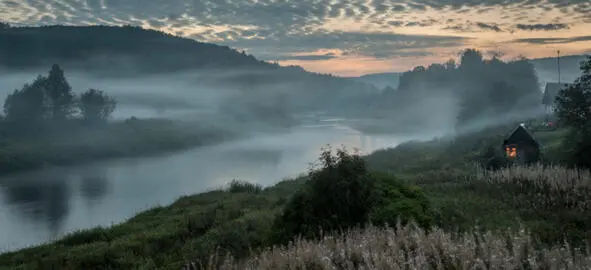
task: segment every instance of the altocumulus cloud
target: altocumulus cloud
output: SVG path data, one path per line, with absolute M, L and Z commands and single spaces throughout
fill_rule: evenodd
M 558 30 L 563 29 L 567 29 L 569 28 L 568 24 L 560 23 L 551 23 L 549 24 L 518 24 L 517 23 L 516 28 L 521 30 L 538 31 L 544 30 L 545 31 Z
M 434 48 L 463 46 L 468 39 L 456 36 L 403 35 L 389 32 L 333 31 L 323 30 L 324 25 L 334 19 L 343 18 L 364 22 L 383 27 L 429 27 L 438 26 L 449 29 L 464 29 L 460 26 L 451 24 L 449 18 L 428 17 L 417 19 L 416 14 L 427 10 L 445 10 L 459 16 L 472 9 L 484 14 L 493 8 L 502 7 L 506 10 L 519 10 L 529 7 L 557 10 L 583 20 L 591 20 L 589 0 L 518 0 L 514 1 L 500 0 L 414 0 L 410 1 L 364 0 L 300 0 L 296 1 L 248 0 L 167 0 L 163 1 L 133 0 L 0 0 L 0 19 L 18 25 L 58 24 L 77 25 L 97 24 L 116 25 L 128 24 L 145 26 L 205 41 L 220 43 L 246 50 L 262 59 L 271 60 L 318 60 L 333 59 L 336 55 L 304 54 L 322 49 L 336 49 L 347 55 L 356 54 L 379 58 L 429 55 L 429 49 Z M 500 25 L 482 22 L 474 22 L 465 27 L 472 31 L 503 31 Z M 546 25 L 532 21 L 531 25 L 523 24 L 515 27 L 527 31 L 548 28 L 544 30 L 559 30 L 560 24 Z M 553 42 L 569 42 L 567 40 Z

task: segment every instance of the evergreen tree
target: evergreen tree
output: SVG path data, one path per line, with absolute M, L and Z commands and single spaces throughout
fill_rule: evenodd
M 72 114 L 72 110 L 74 103 L 74 95 L 70 86 L 65 77 L 64 72 L 57 64 L 54 64 L 49 72 L 46 85 L 46 90 L 49 98 L 51 102 L 51 108 L 52 118 L 55 120 L 64 120 L 69 118 Z

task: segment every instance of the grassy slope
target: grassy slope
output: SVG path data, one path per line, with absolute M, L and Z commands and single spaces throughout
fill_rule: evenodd
M 63 269 L 103 269 L 110 266 L 120 269 L 145 268 L 179 269 L 180 265 L 187 261 L 207 258 L 218 245 L 240 257 L 248 254 L 249 248 L 264 247 L 273 216 L 302 183 L 301 180 L 284 182 L 260 192 L 243 192 L 215 191 L 182 198 L 170 206 L 158 207 L 140 214 L 127 222 L 108 229 L 97 229 L 77 233 L 55 243 L 0 255 L 0 269 L 38 269 L 42 267 L 59 266 Z M 527 206 L 529 202 L 526 196 L 505 195 L 494 185 L 475 184 L 460 176 L 465 175 L 465 161 L 476 156 L 479 148 L 472 149 L 475 141 L 482 141 L 480 149 L 490 143 L 495 143 L 498 136 L 482 133 L 464 138 L 464 143 L 436 141 L 425 143 L 409 143 L 394 149 L 380 151 L 366 158 L 372 168 L 393 172 L 404 177 L 408 181 L 419 185 L 428 193 L 438 212 L 438 223 L 450 229 L 468 229 L 477 224 L 485 228 L 500 228 L 517 225 L 517 218 L 521 219 L 545 240 L 553 242 L 560 241 L 558 234 L 562 229 L 569 230 L 568 226 L 576 226 L 577 221 L 567 212 L 561 216 L 555 213 L 540 213 Z M 547 142 L 555 141 L 561 136 L 560 132 L 545 134 Z
M 98 228 L 73 234 L 57 242 L 6 254 L 0 256 L 0 269 L 104 269 L 105 264 L 116 265 L 118 269 L 151 269 L 155 266 L 167 265 L 167 269 L 179 269 L 184 262 L 200 258 L 207 258 L 217 245 L 224 246 L 227 251 L 244 256 L 248 248 L 263 244 L 264 238 L 270 228 L 270 221 L 289 196 L 294 193 L 301 184 L 302 180 L 282 182 L 273 187 L 262 190 L 213 191 L 193 196 L 182 197 L 170 206 L 164 207 L 157 207 L 141 213 L 124 223 L 108 228 Z

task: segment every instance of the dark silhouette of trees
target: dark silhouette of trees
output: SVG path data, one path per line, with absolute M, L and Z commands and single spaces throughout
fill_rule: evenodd
M 43 76 L 39 76 L 30 84 L 26 84 L 20 89 L 15 90 L 6 97 L 4 105 L 4 121 L 13 125 L 11 127 L 24 131 L 31 131 L 39 127 L 60 127 L 60 124 L 66 121 L 81 118 L 89 123 L 94 123 L 105 122 L 115 109 L 116 105 L 115 100 L 102 91 L 91 89 L 81 95 L 80 102 L 76 103 L 76 98 L 60 66 L 56 64 L 52 66 L 47 77 Z M 78 116 L 74 114 L 75 104 L 81 112 Z
M 51 103 L 51 115 L 54 120 L 64 120 L 68 118 L 72 115 L 72 111 L 74 103 L 74 95 L 70 86 L 65 77 L 63 70 L 56 64 L 54 64 L 49 72 L 49 75 L 46 80 L 46 89 L 49 99 Z
M 47 110 L 47 104 L 45 96 L 46 84 L 47 78 L 39 75 L 32 84 L 25 84 L 21 90 L 14 90 L 14 92 L 8 95 L 4 104 L 4 111 L 6 120 L 13 122 L 31 125 L 32 124 L 37 124 L 45 118 Z
M 444 64 L 433 64 L 427 67 L 419 66 L 401 75 L 398 90 L 384 92 L 382 104 L 392 107 L 394 111 L 402 112 L 397 114 L 413 120 L 401 122 L 406 123 L 413 123 L 427 122 L 428 119 L 423 119 L 415 115 L 405 115 L 405 109 L 416 107 L 422 100 L 434 97 L 440 98 L 451 97 L 457 101 L 457 109 L 456 130 L 460 131 L 482 122 L 484 120 L 496 119 L 500 121 L 509 120 L 513 117 L 523 116 L 522 112 L 535 109 L 540 106 L 541 91 L 539 91 L 538 80 L 533 65 L 526 59 L 504 62 L 495 56 L 490 59 L 485 59 L 480 51 L 473 49 L 467 49 L 460 55 L 459 66 L 454 60 L 450 60 Z M 429 117 L 436 112 L 429 107 L 421 117 Z M 446 108 L 446 114 L 453 108 Z
M 591 56 L 588 56 L 586 60 L 581 64 L 582 75 L 571 85 L 567 88 L 559 91 L 555 101 L 555 111 L 561 125 L 570 128 L 570 133 L 564 142 L 564 148 L 569 150 L 570 160 L 573 165 L 584 167 L 591 168 L 591 134 Z
M 112 98 L 102 91 L 94 89 L 90 89 L 80 95 L 79 108 L 82 118 L 87 122 L 93 124 L 100 123 L 104 123 L 108 118 L 112 114 L 116 107 L 116 101 Z

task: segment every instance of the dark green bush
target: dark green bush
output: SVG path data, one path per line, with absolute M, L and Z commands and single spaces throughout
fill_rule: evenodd
M 318 237 L 320 233 L 348 229 L 353 227 L 362 226 L 370 222 L 394 224 L 398 219 L 404 220 L 415 219 L 421 224 L 430 225 L 432 220 L 427 199 L 418 188 L 406 186 L 390 175 L 371 173 L 366 167 L 364 160 L 359 155 L 352 155 L 343 150 L 338 149 L 335 155 L 329 150 L 323 152 L 320 159 L 322 164 L 321 168 L 310 172 L 309 179 L 301 190 L 292 197 L 285 207 L 283 211 L 276 219 L 273 227 L 274 239 L 277 243 L 283 243 L 298 235 L 307 238 Z
M 370 221 L 375 225 L 394 225 L 400 221 L 403 225 L 412 220 L 423 227 L 428 228 L 434 225 L 434 213 L 431 208 L 428 198 L 418 186 L 412 186 L 404 184 L 391 175 L 380 173 L 372 173 L 372 178 L 374 182 L 373 193 L 372 198 L 374 199 L 370 216 Z
M 251 193 L 260 193 L 263 189 L 261 185 L 257 184 L 250 183 L 246 181 L 240 180 L 232 180 L 229 185 L 228 191 L 232 193 L 238 193 L 242 192 Z

